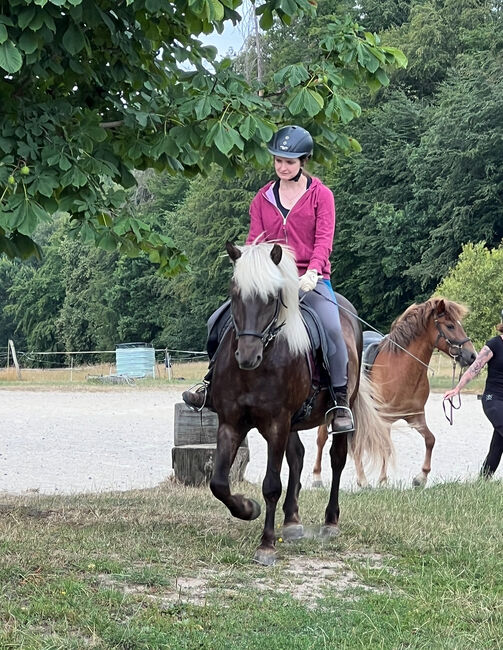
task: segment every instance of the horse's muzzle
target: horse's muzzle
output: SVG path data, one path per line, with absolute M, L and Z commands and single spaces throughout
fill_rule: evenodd
M 476 353 L 470 350 L 466 349 L 461 349 L 460 354 L 457 359 L 459 364 L 463 369 L 471 365 L 475 361 L 476 357 Z
M 249 345 L 242 344 L 241 339 L 235 352 L 235 357 L 240 369 L 245 370 L 253 370 L 259 367 L 262 361 L 263 355 L 263 347 L 261 344 L 257 345 L 257 341 L 253 341 L 253 344 Z

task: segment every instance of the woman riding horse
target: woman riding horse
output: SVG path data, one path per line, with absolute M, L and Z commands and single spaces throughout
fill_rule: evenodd
M 325 331 L 328 345 L 327 355 L 330 379 L 330 390 L 333 402 L 326 414 L 326 419 L 330 426 L 330 433 L 348 433 L 354 430 L 353 418 L 348 401 L 348 353 L 342 332 L 338 305 L 330 280 L 330 256 L 335 229 L 335 209 L 333 193 L 318 179 L 311 176 L 303 169 L 313 150 L 313 140 L 309 132 L 301 127 L 293 125 L 280 129 L 274 136 L 268 146 L 269 152 L 273 155 L 277 181 L 271 181 L 258 191 L 250 206 L 250 227 L 246 245 L 259 241 L 285 243 L 295 255 L 299 277 L 299 286 L 304 304 L 313 309 L 321 320 Z M 187 405 L 199 410 L 204 406 L 210 406 L 209 383 L 211 376 L 211 369 L 203 384 L 195 391 L 187 391 L 181 396 Z

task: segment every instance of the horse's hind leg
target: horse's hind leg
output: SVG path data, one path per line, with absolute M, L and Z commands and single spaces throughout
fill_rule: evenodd
M 416 429 L 423 437 L 425 444 L 425 455 L 421 472 L 413 478 L 413 485 L 419 487 L 424 487 L 427 482 L 428 476 L 431 470 L 431 460 L 433 448 L 435 444 L 435 437 L 426 424 L 425 416 L 423 412 L 422 414 L 414 416 L 415 417 L 407 420 L 410 426 Z
M 328 434 L 326 425 L 319 425 L 317 433 L 317 453 L 315 463 L 313 469 L 312 487 L 322 487 L 323 483 L 322 482 L 321 472 L 322 468 L 322 457 L 323 449 L 326 443 L 328 438 Z
M 230 490 L 229 477 L 230 469 L 235 458 L 237 451 L 247 432 L 246 429 L 238 432 L 232 425 L 225 423 L 219 425 L 217 440 L 217 445 L 213 475 L 210 482 L 210 488 L 215 497 L 224 503 L 234 517 L 246 520 L 252 520 L 256 518 L 260 515 L 261 509 L 259 504 L 255 500 L 247 498 L 240 494 L 233 495 Z
M 285 500 L 283 506 L 284 515 L 283 536 L 284 540 L 291 540 L 303 537 L 303 527 L 300 521 L 298 510 L 298 498 L 301 487 L 301 483 L 300 479 L 303 466 L 305 451 L 304 447 L 297 432 L 292 432 L 289 437 L 287 445 L 286 456 L 289 467 L 289 474 L 288 485 Z
M 340 510 L 339 505 L 339 492 L 341 475 L 346 463 L 347 453 L 347 435 L 342 434 L 333 437 L 330 453 L 332 472 L 332 481 L 329 501 L 325 513 L 325 522 L 322 531 L 322 536 L 332 536 L 339 534 L 338 523 Z

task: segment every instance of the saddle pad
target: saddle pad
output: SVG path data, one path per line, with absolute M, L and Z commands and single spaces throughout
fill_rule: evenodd
M 363 331 L 363 346 L 362 369 L 367 376 L 370 372 L 370 371 L 378 353 L 380 343 L 384 338 L 381 334 L 374 331 Z

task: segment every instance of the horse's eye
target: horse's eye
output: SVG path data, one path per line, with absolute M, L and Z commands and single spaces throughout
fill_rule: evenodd
M 456 327 L 452 324 L 448 324 L 447 327 L 447 329 L 452 330 L 456 329 L 454 328 Z

